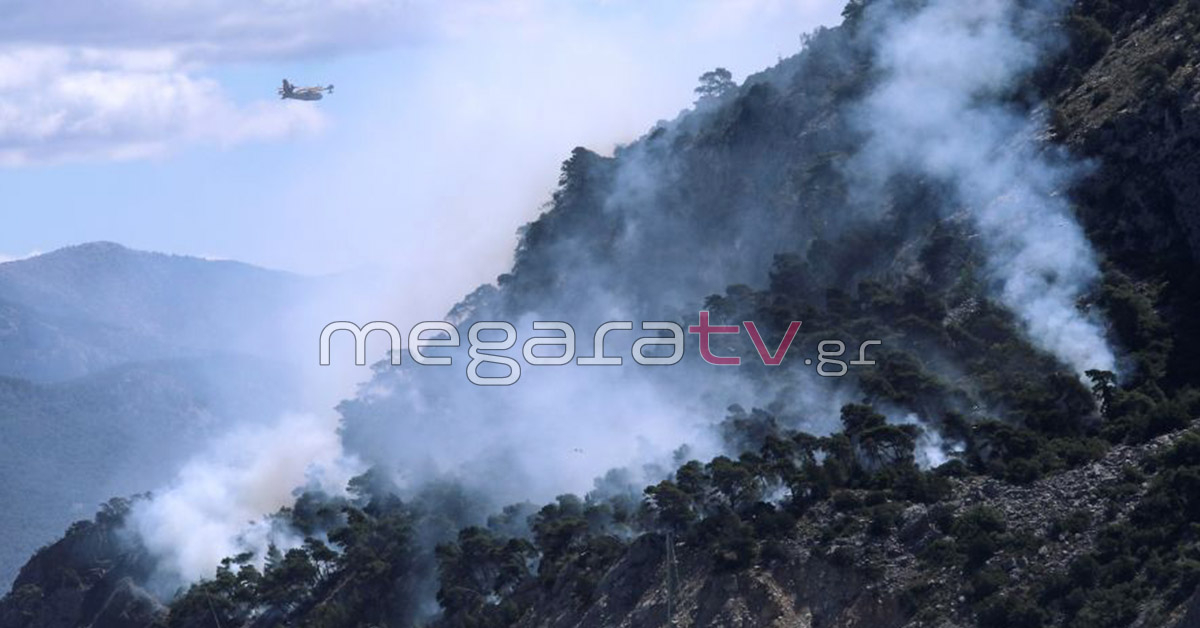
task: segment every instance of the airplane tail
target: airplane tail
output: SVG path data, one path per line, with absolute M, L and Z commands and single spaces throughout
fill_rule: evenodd
M 293 87 L 287 79 L 283 79 L 282 86 L 279 90 L 280 97 L 285 98 L 293 94 Z
M 334 90 L 334 86 L 335 85 L 331 84 L 325 88 L 326 93 L 332 94 Z

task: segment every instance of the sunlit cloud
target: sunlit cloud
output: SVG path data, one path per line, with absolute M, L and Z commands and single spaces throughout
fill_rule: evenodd
M 404 28 L 411 23 L 411 38 L 421 30 L 423 9 L 408 10 L 408 3 L 391 0 L 344 0 L 329 2 L 294 0 L 251 3 L 216 0 L 149 2 L 133 0 L 93 3 L 44 0 L 36 2 L 6 2 L 0 36 L 7 46 L 0 50 L 0 167 L 85 160 L 122 160 L 159 156 L 193 145 L 231 146 L 247 142 L 277 140 L 319 131 L 326 124 L 318 109 L 267 100 L 239 103 L 205 72 L 222 63 L 331 54 L 380 46 L 404 37 Z
M 321 130 L 326 125 L 319 108 L 289 106 L 270 99 L 239 103 L 212 78 L 214 70 L 232 63 L 266 63 L 334 57 L 345 53 L 491 37 L 499 30 L 508 38 L 542 40 L 571 24 L 597 22 L 597 29 L 618 32 L 661 26 L 656 35 L 665 47 L 676 47 L 742 30 L 766 13 L 783 21 L 828 14 L 828 1 L 750 0 L 746 2 L 699 1 L 693 4 L 666 3 L 651 6 L 626 0 L 608 0 L 567 5 L 543 0 L 466 0 L 450 3 L 427 0 L 271 0 L 249 3 L 238 0 L 117 0 L 83 3 L 72 0 L 0 0 L 6 13 L 0 27 L 0 149 L 0 167 L 84 160 L 121 160 L 159 156 L 197 145 L 229 146 L 256 141 L 277 141 Z M 615 57 L 633 56 L 637 51 L 613 50 Z
M 168 59 L 121 51 L 109 56 L 92 51 L 76 51 L 54 48 L 31 48 L 0 51 L 0 165 L 11 166 L 88 159 L 128 159 L 162 155 L 181 145 L 200 144 L 227 146 L 248 141 L 274 139 L 318 131 L 325 124 L 317 110 L 272 102 L 235 103 L 216 81 L 172 69 Z

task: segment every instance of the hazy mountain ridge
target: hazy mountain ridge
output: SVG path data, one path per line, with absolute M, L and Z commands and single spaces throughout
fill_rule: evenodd
M 260 329 L 262 320 L 281 315 L 299 293 L 303 278 L 242 264 L 134 251 L 113 243 L 90 243 L 0 265 L 0 477 L 0 498 L 8 505 L 0 517 L 0 530 L 7 538 L 0 556 L 0 581 L 8 582 L 31 551 L 55 538 L 68 524 L 113 495 L 126 495 L 156 488 L 213 437 L 237 423 L 267 420 L 295 406 L 296 382 L 283 366 L 265 350 L 274 339 L 250 337 L 242 344 L 243 329 Z
M 288 273 L 266 270 L 240 263 L 135 251 L 114 243 L 98 242 L 69 247 L 27 259 L 0 264 L 0 311 L 5 316 L 0 326 L 0 373 L 43 381 L 69 378 L 130 361 L 196 356 L 211 353 L 214 345 L 225 347 L 224 351 L 268 356 L 273 339 L 256 337 L 262 321 L 286 314 L 286 306 L 300 295 L 308 280 Z

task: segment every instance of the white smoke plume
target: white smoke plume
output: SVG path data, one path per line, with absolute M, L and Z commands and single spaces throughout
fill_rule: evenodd
M 999 299 L 1016 314 L 1033 341 L 1081 374 L 1088 369 L 1113 370 L 1116 361 L 1100 322 L 1077 305 L 1100 275 L 1095 254 L 1062 194 L 1084 166 L 1036 141 L 1043 125 L 1021 110 L 1004 104 L 1004 97 L 1032 71 L 1056 42 L 1042 32 L 1048 20 L 1061 14 L 1062 2 L 1052 2 L 1028 11 L 1007 0 L 935 0 L 917 14 L 906 17 L 890 10 L 890 2 L 870 16 L 880 30 L 876 42 L 877 65 L 885 77 L 861 105 L 858 116 L 871 137 L 855 165 L 881 182 L 893 174 L 914 171 L 951 182 L 961 204 L 972 217 L 988 258 L 987 277 L 994 281 Z
M 211 576 L 221 559 L 251 550 L 261 560 L 269 543 L 285 548 L 300 543 L 262 517 L 294 502 L 293 490 L 307 485 L 339 495 L 356 470 L 353 462 L 342 455 L 335 428 L 337 418 L 298 414 L 285 416 L 271 425 L 246 427 L 230 433 L 190 461 L 167 488 L 154 494 L 153 499 L 137 502 L 129 524 L 148 550 L 158 557 L 158 585 L 165 589 Z
M 937 0 L 914 16 L 875 15 L 885 23 L 876 34 L 878 66 L 885 78 L 857 109 L 869 139 L 855 164 L 882 184 L 890 175 L 912 170 L 952 182 L 962 207 L 972 215 L 990 262 L 986 270 L 1002 302 L 1014 310 L 1034 341 L 1079 372 L 1091 368 L 1112 369 L 1115 361 L 1099 323 L 1076 306 L 1099 275 L 1095 256 L 1062 195 L 1081 166 L 1037 144 L 1037 128 L 1022 112 L 1002 104 L 1003 95 L 1034 68 L 1050 44 L 1033 36 L 1011 4 L 997 0 L 969 3 Z M 690 453 L 701 459 L 717 446 L 708 427 L 721 416 L 721 401 L 751 403 L 776 396 L 756 394 L 745 380 L 729 376 L 697 378 L 682 366 L 665 377 L 669 386 L 598 369 L 529 372 L 511 389 L 486 390 L 470 387 L 457 360 L 443 382 L 423 381 L 419 390 L 400 369 L 381 375 L 347 406 L 346 447 L 372 462 L 393 462 L 415 483 L 457 473 L 486 485 L 495 500 L 546 499 L 561 491 L 580 490 L 611 467 L 670 462 L 671 449 L 685 441 L 698 449 Z M 349 475 L 333 420 L 294 416 L 271 428 L 235 435 L 190 465 L 171 488 L 140 507 L 133 520 L 147 547 L 164 558 L 163 569 L 184 582 L 208 575 L 222 557 L 265 546 L 272 534 L 269 526 L 245 524 L 290 502 L 292 489 L 313 478 L 336 493 Z M 629 296 L 640 303 L 645 292 L 678 307 L 730 281 L 754 281 L 769 262 L 769 254 L 754 258 L 748 246 L 730 248 L 729 259 L 712 265 L 714 272 L 668 292 L 640 277 L 650 288 Z M 654 224 L 654 195 L 671 181 L 634 166 L 622 172 L 618 194 L 610 198 L 606 211 L 646 212 L 645 222 L 634 223 L 613 246 L 622 250 Z M 815 422 L 834 415 L 849 391 L 815 390 L 796 404 Z M 633 317 L 620 299 L 590 288 L 557 296 L 563 303 L 596 303 Z M 610 269 L 589 267 L 590 257 L 565 258 L 580 267 L 578 284 L 591 287 L 612 285 Z M 920 445 L 925 466 L 945 460 L 944 446 L 932 432 Z M 555 312 L 547 320 L 567 319 L 579 325 L 581 351 L 586 353 L 592 324 Z M 644 254 L 645 266 L 664 270 L 665 245 Z M 744 241 L 758 246 L 760 225 L 750 225 Z M 526 319 L 516 326 L 524 339 L 530 328 Z

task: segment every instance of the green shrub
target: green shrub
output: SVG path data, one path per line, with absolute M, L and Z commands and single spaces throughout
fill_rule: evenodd
M 969 567 L 977 567 L 983 564 L 1002 547 L 1007 527 L 1000 512 L 987 506 L 978 506 L 964 512 L 952 525 L 951 532 L 956 541 L 958 552 L 966 556 Z

